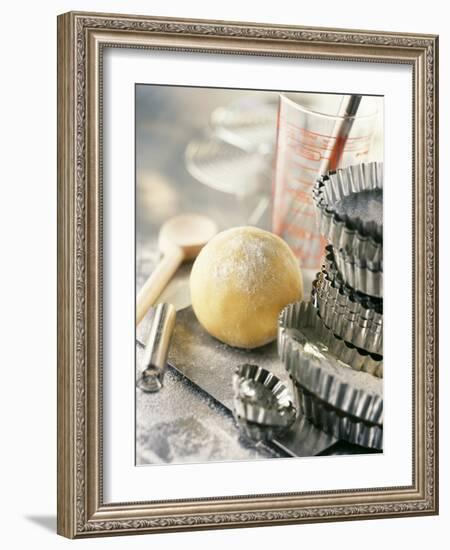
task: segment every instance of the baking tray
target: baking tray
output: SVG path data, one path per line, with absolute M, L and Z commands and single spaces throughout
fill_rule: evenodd
M 168 359 L 169 364 L 232 413 L 234 404 L 233 373 L 238 365 L 246 363 L 256 364 L 272 372 L 291 389 L 292 384 L 282 362 L 278 356 L 276 342 L 253 350 L 241 350 L 222 343 L 208 335 L 198 322 L 191 306 L 177 312 L 177 319 Z M 283 436 L 272 440 L 270 444 L 288 456 L 302 457 L 323 454 L 338 441 L 335 437 L 318 429 L 303 416 L 299 415 L 295 422 Z M 152 318 L 151 310 L 137 328 L 137 340 L 141 345 L 147 340 Z

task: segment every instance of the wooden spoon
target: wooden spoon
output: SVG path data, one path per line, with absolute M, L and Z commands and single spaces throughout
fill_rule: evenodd
M 158 245 L 163 256 L 153 272 L 142 287 L 136 298 L 136 324 L 138 325 L 149 309 L 154 303 L 182 262 L 196 257 L 202 248 L 217 232 L 217 226 L 214 221 L 207 217 L 194 214 L 184 214 L 170 219 L 163 224 L 160 230 Z

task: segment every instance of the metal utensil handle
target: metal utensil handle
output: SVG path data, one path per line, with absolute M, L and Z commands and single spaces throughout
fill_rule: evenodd
M 162 303 L 157 306 L 148 341 L 145 347 L 144 352 L 143 361 L 144 369 L 138 386 L 145 391 L 157 391 L 161 388 L 166 367 L 169 348 L 171 339 L 175 324 L 176 316 L 176 309 L 172 304 Z
M 343 95 L 337 116 L 340 117 L 336 121 L 334 128 L 331 135 L 334 141 L 329 157 L 323 158 L 320 168 L 320 175 L 324 175 L 329 171 L 336 170 L 342 158 L 346 144 L 354 122 L 355 117 L 362 99 L 362 95 Z

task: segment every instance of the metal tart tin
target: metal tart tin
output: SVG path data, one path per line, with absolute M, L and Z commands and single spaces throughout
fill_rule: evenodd
M 361 446 L 381 450 L 383 447 L 383 427 L 379 425 L 365 422 L 357 418 L 345 414 L 323 402 L 300 386 L 296 384 L 299 408 L 300 412 L 317 427 L 339 439 Z
M 383 356 L 383 324 L 382 301 L 356 292 L 338 278 L 332 276 L 333 269 L 331 265 L 331 270 L 319 273 L 313 284 L 312 298 L 315 305 L 325 326 L 336 335 L 354 346 L 372 354 Z
M 289 374 L 295 383 L 314 395 L 322 401 L 344 413 L 368 422 L 381 425 L 383 420 L 383 385 L 382 380 L 368 373 L 355 371 L 346 364 L 322 342 L 316 331 L 309 326 L 303 327 L 296 318 L 295 326 L 285 328 L 283 336 L 283 344 L 280 355 Z M 306 316 L 304 308 L 298 308 L 294 313 Z
M 383 372 L 383 362 L 381 357 L 370 354 L 335 336 L 333 332 L 327 328 L 319 316 L 314 304 L 310 302 L 297 302 L 287 306 L 282 311 L 279 318 L 278 335 L 278 352 L 285 365 L 289 360 L 289 351 L 300 334 L 306 334 L 312 343 L 316 343 L 325 351 L 346 366 L 357 371 L 362 371 L 382 378 Z M 298 349 L 294 345 L 294 350 Z
M 269 371 L 256 365 L 244 364 L 238 367 L 233 375 L 234 401 L 234 413 L 237 423 L 246 435 L 255 441 L 270 440 L 283 434 L 296 419 L 296 410 L 292 403 L 290 394 L 287 388 L 280 379 Z
M 363 259 L 357 258 L 349 254 L 343 249 L 339 250 L 335 250 L 332 245 L 328 245 L 325 249 L 325 269 L 331 273 L 335 271 L 344 283 L 361 293 L 377 298 L 383 298 L 383 266 L 382 262 L 373 262 Z
M 318 179 L 313 190 L 313 195 L 319 216 L 320 229 L 324 237 L 328 239 L 337 250 L 342 249 L 352 256 L 372 262 L 382 262 L 383 254 L 383 231 L 382 216 L 368 216 L 371 210 L 377 209 L 357 207 L 346 210 L 341 208 L 343 201 L 349 201 L 349 197 L 366 197 L 368 192 L 382 194 L 383 186 L 383 163 L 377 162 L 354 165 L 325 174 Z
M 312 303 L 298 302 L 285 307 L 280 316 L 279 327 L 279 350 L 280 356 L 294 384 L 296 400 L 300 413 L 305 415 L 317 427 L 338 438 L 360 445 L 377 449 L 382 448 L 383 412 L 383 384 L 381 379 L 362 371 L 356 371 L 343 361 L 336 348 L 327 346 L 323 338 L 324 333 L 318 328 L 321 322 Z

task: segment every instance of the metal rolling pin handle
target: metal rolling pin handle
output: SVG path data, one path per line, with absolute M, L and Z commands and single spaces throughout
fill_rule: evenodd
M 148 392 L 157 392 L 163 387 L 163 380 L 167 364 L 167 358 L 171 339 L 175 324 L 176 314 L 176 309 L 172 304 L 164 303 L 160 303 L 156 308 L 154 319 L 150 331 L 148 343 L 145 345 L 143 360 L 144 369 L 137 382 L 137 387 L 143 391 Z

